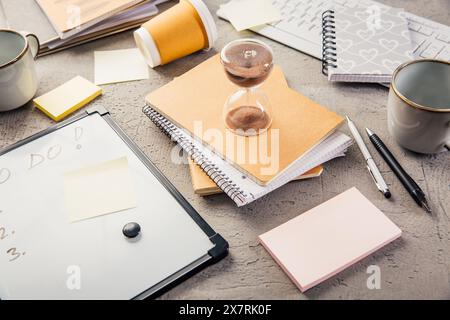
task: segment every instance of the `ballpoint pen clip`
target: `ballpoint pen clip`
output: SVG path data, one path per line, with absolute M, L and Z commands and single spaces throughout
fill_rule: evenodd
M 380 192 L 384 193 L 386 191 L 382 189 L 382 188 L 376 179 L 370 167 L 368 165 L 367 168 L 372 178 Z

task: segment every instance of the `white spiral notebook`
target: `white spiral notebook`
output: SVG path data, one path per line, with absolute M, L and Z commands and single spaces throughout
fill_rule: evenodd
M 333 133 L 315 148 L 296 161 L 281 175 L 265 186 L 256 183 L 211 150 L 184 130 L 178 127 L 148 105 L 143 110 L 144 114 L 174 141 L 178 143 L 183 149 L 204 171 L 217 185 L 221 189 L 240 207 L 248 204 L 268 194 L 315 167 L 338 157 L 345 156 L 345 152 L 352 143 L 352 139 L 342 133 L 338 132 Z
M 375 5 L 368 8 L 357 6 L 353 8 L 342 8 L 326 11 L 323 15 L 323 72 L 330 81 L 353 82 L 390 83 L 393 73 L 398 66 L 413 59 L 412 45 L 405 13 L 402 9 Z

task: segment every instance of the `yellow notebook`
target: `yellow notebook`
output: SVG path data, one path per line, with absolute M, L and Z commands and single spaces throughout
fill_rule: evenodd
M 48 116 L 55 121 L 59 121 L 88 103 L 98 96 L 102 94 L 102 89 L 80 76 L 76 76 L 76 77 L 63 84 L 49 92 L 33 100 L 33 102 L 37 108 L 43 112 Z
M 191 158 L 188 158 L 191 178 L 192 183 L 193 187 L 195 193 L 201 196 L 206 196 L 218 194 L 223 193 L 223 192 L 214 182 L 199 166 L 195 164 Z M 323 174 L 323 166 L 319 166 L 294 179 L 294 181 L 304 180 L 319 177 Z
M 151 93 L 146 97 L 146 101 L 157 111 L 177 126 L 185 129 L 196 138 L 200 139 L 247 176 L 262 186 L 267 185 L 287 169 L 292 164 L 317 146 L 335 131 L 343 122 L 343 118 L 286 86 L 284 82 L 277 81 L 277 73 L 282 73 L 281 68 L 275 68 L 268 80 L 262 85 L 271 102 L 274 116 L 271 128 L 266 133 L 252 137 L 235 137 L 242 143 L 235 143 L 231 146 L 226 142 L 230 134 L 225 126 L 222 114 L 224 103 L 229 95 L 235 91 L 236 87 L 228 80 L 220 63 L 219 56 L 216 55 L 164 86 Z M 220 135 L 211 135 L 207 140 L 205 133 L 216 132 Z M 259 161 L 265 152 L 265 161 Z

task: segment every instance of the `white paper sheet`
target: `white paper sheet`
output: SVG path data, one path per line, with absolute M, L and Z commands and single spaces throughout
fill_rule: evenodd
M 277 8 L 273 6 L 270 0 L 233 0 L 221 7 L 221 9 L 237 31 L 241 31 L 247 29 L 257 26 L 281 20 L 282 16 Z
M 132 49 L 128 49 L 108 51 L 94 51 L 95 61 L 95 84 L 99 85 L 147 79 L 149 78 L 148 66 L 137 47 Z

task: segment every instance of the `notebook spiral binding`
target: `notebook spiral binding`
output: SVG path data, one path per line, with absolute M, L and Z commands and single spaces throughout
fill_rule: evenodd
M 331 10 L 323 12 L 322 19 L 322 73 L 328 77 L 328 70 L 331 66 L 331 68 L 337 68 L 337 62 L 336 41 L 335 18 L 335 11 Z
M 196 164 L 200 166 L 203 171 L 214 181 L 219 188 L 223 191 L 234 201 L 242 205 L 247 204 L 245 193 L 224 174 L 216 165 L 212 163 L 189 141 L 181 135 L 177 133 L 178 128 L 147 104 L 143 109 L 143 113 L 159 128 L 169 137 L 174 141 L 179 144 L 184 151 L 188 153 L 188 154 Z

